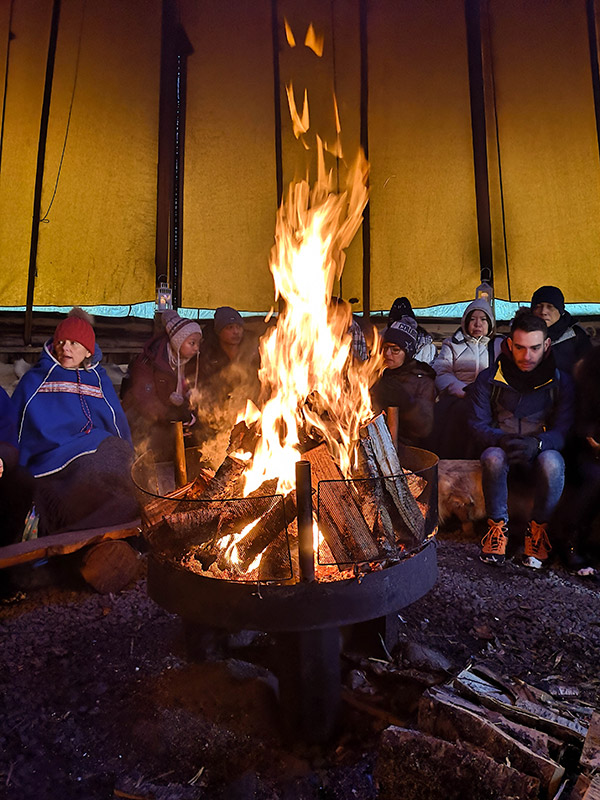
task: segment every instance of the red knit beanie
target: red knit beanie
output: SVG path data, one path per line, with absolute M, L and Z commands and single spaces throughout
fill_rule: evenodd
M 54 348 L 59 341 L 69 340 L 77 342 L 84 346 L 93 355 L 95 348 L 95 334 L 92 326 L 89 321 L 78 314 L 73 313 L 77 309 L 73 309 L 69 316 L 58 324 L 54 334 L 53 340 Z M 80 313 L 85 314 L 85 312 Z

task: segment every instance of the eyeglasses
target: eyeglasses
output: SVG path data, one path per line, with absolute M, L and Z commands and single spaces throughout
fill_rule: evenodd
M 398 355 L 402 352 L 402 348 L 394 344 L 383 344 L 382 348 L 383 352 L 386 352 L 392 355 Z

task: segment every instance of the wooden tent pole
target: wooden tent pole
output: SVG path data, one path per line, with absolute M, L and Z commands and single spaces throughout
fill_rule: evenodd
M 359 15 L 360 43 L 360 143 L 367 161 L 369 157 L 368 124 L 368 0 L 360 0 Z M 363 273 L 362 292 L 363 318 L 369 321 L 371 312 L 371 267 L 370 214 L 370 201 L 364 209 L 362 231 L 363 259 Z
M 595 0 L 586 0 L 586 8 L 591 69 L 595 116 L 598 146 L 600 152 L 600 81 L 599 58 L 598 35 Z
M 193 48 L 178 20 L 177 8 L 174 0 L 163 0 L 162 15 L 160 83 L 158 153 L 156 248 L 155 252 L 156 280 L 158 285 L 161 276 L 166 276 L 172 289 L 173 303 L 176 308 L 181 305 L 182 281 L 183 175 L 186 93 L 187 57 L 193 52 Z
M 41 114 L 33 205 L 29 263 L 24 331 L 24 345 L 30 345 L 32 333 L 34 292 L 37 272 L 37 257 L 39 233 L 41 201 L 47 136 L 58 33 L 61 5 L 61 0 L 54 0 L 53 5 L 46 68 L 43 100 Z
M 488 175 L 487 136 L 485 106 L 482 50 L 481 5 L 486 0 L 465 0 L 465 12 L 467 35 L 469 81 L 476 201 L 480 266 L 480 277 L 493 283 L 493 263 L 489 184 Z

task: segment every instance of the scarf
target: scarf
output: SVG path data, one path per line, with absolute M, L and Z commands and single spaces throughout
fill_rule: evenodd
M 524 372 L 517 367 L 512 356 L 502 352 L 499 358 L 502 374 L 509 385 L 520 393 L 528 393 L 545 384 L 554 378 L 556 367 L 554 356 L 550 348 L 539 365 L 529 372 Z

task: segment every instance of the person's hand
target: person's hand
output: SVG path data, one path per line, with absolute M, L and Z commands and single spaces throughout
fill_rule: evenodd
M 2 459 L 0 457 L 0 478 L 2 477 L 4 470 L 4 463 Z
M 595 458 L 600 458 L 600 444 L 594 437 L 588 436 L 586 440 L 588 444 L 591 448 Z
M 532 462 L 539 452 L 540 441 L 536 437 L 530 436 L 516 436 L 507 443 L 507 452 L 509 464 L 528 464 Z

